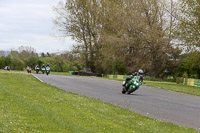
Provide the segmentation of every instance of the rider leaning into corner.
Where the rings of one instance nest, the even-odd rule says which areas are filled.
[[[139,69],[138,72],[133,73],[127,78],[126,79],[124,84],[122,85],[126,87],[127,90],[129,87],[130,86],[125,86],[126,84],[126,82],[127,84],[129,80],[130,81],[134,76],[138,76],[140,81],[144,82],[143,81],[143,73],[144,73],[142,69]]]

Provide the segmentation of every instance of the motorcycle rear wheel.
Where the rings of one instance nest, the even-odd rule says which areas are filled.
[[[122,94],[125,94],[126,92],[125,87],[123,87],[122,90]]]

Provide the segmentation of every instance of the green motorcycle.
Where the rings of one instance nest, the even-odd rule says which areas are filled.
[[[138,79],[140,79],[140,76],[136,76],[138,75],[134,76],[131,80],[129,80],[126,84],[124,80],[122,87],[123,86],[122,90],[122,94],[130,94],[135,91],[142,85],[142,81]]]
[[[47,75],[50,74],[50,67],[46,67],[46,73]]]

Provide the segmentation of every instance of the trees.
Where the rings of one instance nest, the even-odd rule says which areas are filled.
[[[95,70],[95,66],[94,66],[97,54],[98,54],[99,47],[100,35],[102,29],[102,25],[100,19],[101,15],[100,9],[101,1],[95,0],[86,0],[82,1],[76,0],[67,0],[65,4],[61,2],[59,4],[55,10],[56,11],[58,15],[57,19],[55,19],[55,24],[58,25],[61,31],[64,31],[65,34],[73,36],[71,37],[80,43],[78,44],[80,45],[75,46],[77,52],[78,51],[80,55],[80,61],[82,64],[86,69],[90,68],[90,70],[94,72]]]
[[[5,57],[3,56],[0,57],[0,69],[2,69],[6,66],[10,66],[12,69],[13,63],[13,61],[10,55],[6,56]]]
[[[26,46],[22,46],[17,49],[19,50],[11,50],[10,56],[11,54],[12,57],[16,57],[24,61],[26,59],[32,57],[38,57],[38,54],[37,54],[35,49],[31,47]]]
[[[182,59],[180,64],[178,68],[177,75],[177,76],[181,76],[180,77],[185,73],[189,76],[188,77],[196,78],[200,78],[200,59],[199,61],[200,57],[200,52],[196,51],[194,52],[182,55]]]
[[[32,56],[24,60],[25,64],[25,66],[28,66],[32,68],[33,70],[37,64],[38,66],[39,58],[37,57]]]
[[[12,64],[11,68],[15,70],[22,70],[26,67],[24,66],[31,66],[33,69],[37,63],[38,65],[38,56],[35,49],[31,47],[26,46],[22,46],[20,47],[19,47],[17,51],[15,50],[11,50],[10,54],[10,58],[11,57],[13,62],[10,64]]]
[[[143,63],[143,67],[148,71],[151,76],[156,77],[160,77],[163,72],[167,69],[169,71],[174,71],[170,69],[173,67],[171,66],[177,65],[175,57],[179,56],[175,53],[179,52],[179,50],[175,48],[173,41],[175,39],[172,34],[173,32],[175,20],[170,16],[176,16],[176,13],[174,7],[173,1],[167,6],[166,7],[167,3],[165,1],[157,0],[143,0],[139,2],[141,3],[139,8],[141,11],[143,23],[143,27],[139,28],[142,29],[142,33],[140,36],[139,40],[141,44],[138,51],[140,52],[142,56],[142,57],[147,61]],[[140,61],[135,63],[137,64],[141,64],[139,63],[143,61],[141,60],[137,60]]]
[[[23,61],[17,57],[14,57],[13,59],[13,63],[12,64],[13,68],[11,69],[16,70],[22,70],[20,71],[24,70],[24,66],[25,66]]]
[[[183,41],[184,46],[195,46],[200,47],[200,1],[198,0],[181,0],[181,11],[182,13],[180,17],[181,22],[180,20],[178,27],[178,32],[180,37],[179,39]]]
[[[181,58],[179,67],[178,68],[178,73],[177,71],[178,76],[182,76],[185,72],[190,77],[196,78],[200,78],[200,69],[199,65],[200,55],[199,49],[200,45],[200,1],[198,0],[181,0],[180,8],[181,10],[181,15],[179,15],[179,23],[177,23],[177,30],[176,32],[179,38],[178,38],[184,50],[184,53]]]
[[[89,67],[93,72],[110,73],[114,73],[113,69],[119,60],[124,61],[123,64],[127,67],[126,72],[130,73],[140,68],[146,69],[149,73],[151,75],[158,78],[164,70],[173,68],[169,64],[177,65],[172,60],[175,56],[176,50],[173,46],[173,42],[174,37],[172,34],[175,22],[174,17],[166,18],[166,13],[175,15],[173,0],[168,7],[160,0],[135,0],[131,1],[127,0],[113,0],[115,1],[105,0],[101,1],[95,0],[86,0],[82,1],[74,0],[67,0],[65,4],[61,3],[57,6],[56,11],[58,14],[55,24],[59,26],[60,30],[64,31],[80,43],[74,48],[80,54],[80,58],[85,67]],[[167,13],[166,8],[170,8]]]
[[[3,69],[5,67],[5,63],[4,60],[5,62],[5,57],[3,56],[1,56],[0,59],[0,69]]]
[[[12,60],[11,55],[9,55],[5,57],[4,60],[4,65],[6,66],[10,66],[12,69]]]
[[[11,66],[11,69],[14,70],[22,70],[28,66],[34,69],[36,65],[42,66],[42,64],[46,64],[44,65],[50,64],[52,72],[53,71],[61,72],[76,71],[82,69],[83,69],[80,64],[78,59],[79,57],[73,54],[71,53],[73,52],[67,52],[59,54],[51,54],[47,52],[47,54],[41,54],[41,57],[38,57],[38,55],[33,48],[29,47],[20,47],[18,51],[13,50],[9,51],[6,51],[11,54],[7,56],[1,56],[0,59],[0,69],[2,69],[6,66]]]
[[[38,56],[35,49],[31,47],[26,46],[22,46],[18,48],[19,50],[19,58],[23,60],[25,60],[26,59],[35,56],[33,57],[38,57]]]

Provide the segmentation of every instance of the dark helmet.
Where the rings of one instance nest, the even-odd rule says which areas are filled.
[[[142,75],[144,73],[142,69],[140,69],[139,68],[138,73]]]

